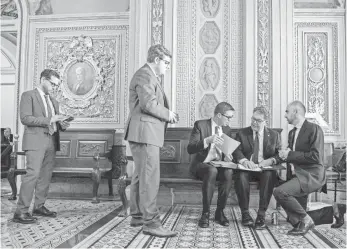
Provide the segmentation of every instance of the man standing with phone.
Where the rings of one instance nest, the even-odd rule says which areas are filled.
[[[130,115],[127,124],[125,134],[125,140],[129,141],[130,148],[134,159],[135,169],[132,178],[130,190],[130,211],[132,218],[130,226],[143,226],[143,233],[154,236],[163,237],[173,237],[177,233],[166,229],[162,226],[156,202],[159,188],[160,178],[160,148],[164,143],[164,136],[168,122],[175,123],[178,121],[178,115],[170,110],[167,99],[160,81],[160,77],[170,68],[171,56],[170,52],[162,45],[154,45],[149,48],[146,64],[136,72],[131,81],[129,89],[129,103]]]

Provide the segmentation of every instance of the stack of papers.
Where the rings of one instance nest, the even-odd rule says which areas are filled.
[[[236,164],[231,162],[219,161],[210,161],[209,163],[214,166],[217,167],[222,167],[234,169],[241,170],[249,171],[260,172],[266,170],[277,170],[284,169],[286,168],[281,165],[278,165],[262,167],[258,167],[254,169],[251,169],[247,168],[240,164]],[[258,166],[258,164],[255,165]]]

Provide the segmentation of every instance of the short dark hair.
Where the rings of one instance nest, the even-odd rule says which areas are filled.
[[[267,120],[269,117],[269,113],[266,107],[264,106],[258,106],[253,109],[253,113],[257,112],[258,113],[262,114],[264,116],[264,120]]]
[[[51,77],[55,77],[59,79],[60,79],[60,75],[54,70],[50,69],[44,69],[41,73],[40,77],[40,81],[43,77],[44,78],[48,80],[52,79],[51,78]]]
[[[220,104],[219,102],[215,108],[214,113],[215,115],[219,113],[223,114],[227,112],[228,111],[235,111],[235,110],[232,106],[232,105],[226,102],[220,102]]]
[[[169,56],[167,57],[172,58],[172,56],[168,49],[166,49],[163,45],[159,44],[155,45],[154,45],[149,48],[147,58],[147,62],[152,63],[153,63],[156,57],[158,57],[163,60],[164,56]]]

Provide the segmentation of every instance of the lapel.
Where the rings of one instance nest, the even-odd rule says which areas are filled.
[[[267,150],[268,145],[269,146],[271,138],[270,139],[270,134],[267,128],[268,127],[264,127],[263,145],[263,153],[264,155]]]
[[[247,138],[249,142],[250,146],[253,152],[254,142],[253,135],[253,131],[251,127],[249,127],[247,131]]]
[[[39,104],[41,108],[42,112],[45,117],[47,117],[43,101],[41,96],[38,90],[36,88],[34,91],[35,94]]]
[[[212,119],[208,119],[206,123],[207,124],[206,129],[206,134],[205,138],[212,135]],[[209,153],[211,146],[211,145],[210,143],[207,149]]]
[[[156,83],[161,91],[163,96],[164,102],[164,106],[168,109],[170,109],[169,106],[167,98],[163,88],[162,87],[160,79],[160,76],[157,77],[154,73],[153,71],[148,64],[145,64],[145,65],[151,73],[154,78],[156,78]]]
[[[306,125],[308,121],[306,120],[305,120],[299,132],[295,145],[295,147],[297,147],[298,144],[300,144],[300,138],[304,136],[303,135],[305,132],[307,128],[307,125]],[[296,148],[294,148],[293,149],[295,152]]]

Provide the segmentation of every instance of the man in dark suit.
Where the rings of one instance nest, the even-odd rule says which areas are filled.
[[[1,165],[3,165],[7,168],[10,167],[10,155],[12,152],[12,146],[13,138],[13,134],[11,134],[11,130],[8,126],[7,128],[1,128],[2,132],[1,141]]]
[[[234,160],[238,163],[249,169],[256,169],[254,168],[274,165],[280,162],[279,153],[281,142],[279,133],[276,131],[266,127],[265,124],[268,117],[268,110],[263,106],[254,108],[250,126],[239,130],[236,136],[236,140],[240,142],[239,146],[233,153]],[[250,182],[250,177],[255,178],[260,181],[259,206],[255,226],[256,229],[263,229],[266,227],[265,222],[265,214],[269,204],[276,181],[276,171],[272,170],[266,170],[259,172],[253,172],[242,170],[235,170],[234,177],[235,183],[235,187],[242,215],[242,224],[246,226],[253,226],[254,222],[249,213]]]
[[[295,126],[289,133],[288,140],[289,147],[286,150],[280,151],[280,157],[292,165],[294,177],[290,180],[275,189],[273,193],[276,199],[286,212],[289,220],[294,227],[288,234],[295,235],[305,235],[309,230],[314,228],[315,224],[311,217],[305,212],[308,194],[320,190],[326,182],[326,176],[323,164],[324,142],[324,135],[320,126],[305,120],[306,107],[299,101],[294,101],[287,106],[285,117],[289,123]]]
[[[129,87],[129,103],[130,115],[126,127],[125,136],[125,140],[129,141],[130,148],[134,159],[135,168],[133,173],[130,191],[130,211],[132,218],[130,226],[139,226],[143,225],[143,233],[146,234],[161,237],[173,237],[177,233],[166,229],[162,225],[159,215],[159,211],[156,204],[160,181],[160,149],[163,145],[165,132],[168,122],[175,123],[178,121],[178,116],[170,110],[167,99],[160,81],[160,77],[170,68],[171,58],[170,52],[163,45],[155,45],[150,47],[148,52],[147,63],[134,74]]]
[[[53,85],[58,85],[60,81],[58,73],[49,69],[44,69],[40,76],[40,83],[36,89],[27,91],[22,94],[20,104],[20,117],[21,121],[24,126],[24,133],[22,143],[22,148],[26,155],[26,165],[27,173],[23,176],[17,204],[17,208],[14,215],[13,221],[20,223],[33,223],[37,220],[28,212],[35,190],[35,197],[33,215],[52,217],[56,217],[57,214],[47,209],[44,205],[47,195],[54,165],[56,151],[59,151],[60,147],[59,130],[65,130],[70,124],[63,121],[66,117],[59,114],[59,106],[57,101],[48,94],[53,90]]]
[[[231,130],[229,126],[229,123],[234,114],[235,110],[229,103],[221,102],[215,107],[214,116],[210,119],[196,121],[193,128],[187,149],[189,154],[195,154],[190,165],[190,172],[197,178],[203,181],[202,192],[203,211],[200,219],[198,225],[203,228],[207,228],[209,225],[210,205],[212,200],[216,180],[220,181],[220,185],[218,187],[218,193],[217,208],[215,214],[215,221],[224,226],[229,226],[229,221],[225,216],[223,211],[226,205],[228,196],[232,185],[232,169],[218,167],[218,168],[208,163],[214,160],[218,161],[223,160],[232,162],[232,155],[224,155],[218,147],[223,143],[223,138],[220,137],[221,132],[231,137]]]

